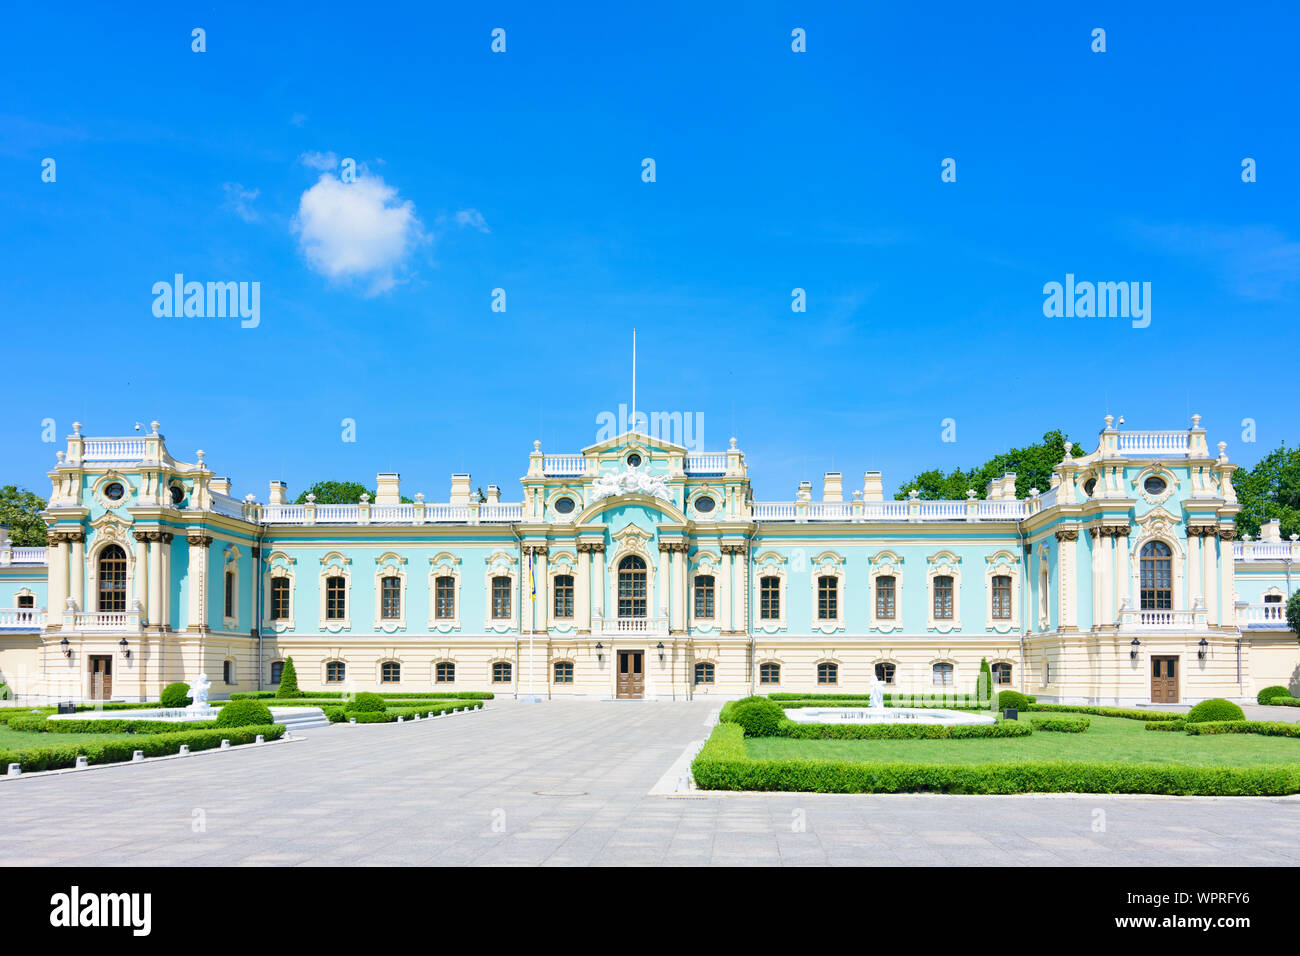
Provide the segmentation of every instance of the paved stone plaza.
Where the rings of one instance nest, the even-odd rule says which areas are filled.
[[[457,864],[548,865],[708,864],[1037,865],[1289,865],[1300,862],[1300,800],[1259,798],[861,796],[792,794],[650,796],[692,742],[704,740],[717,702],[552,702],[532,705],[495,700],[482,712],[417,723],[329,727],[302,733],[296,742],[124,766],[0,782],[0,861],[9,865],[384,865]]]

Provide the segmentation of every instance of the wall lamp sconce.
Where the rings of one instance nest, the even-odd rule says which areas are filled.
[[[663,643],[659,642],[657,645],[657,649],[661,663],[665,660],[665,648]]]
[[[603,645],[599,640],[595,646],[598,658],[598,662],[603,662]]]
[[[120,640],[119,645],[123,658],[130,659],[131,655],[131,652],[129,648],[127,639],[124,637]]]
[[[1135,660],[1138,656],[1140,645],[1141,647],[1141,642],[1135,637],[1131,642],[1130,658]]]
[[[1198,659],[1203,660],[1206,658],[1209,645],[1207,639],[1203,637],[1199,642],[1198,647]]]
[[[66,657],[71,658],[72,652],[70,642],[66,636],[59,642],[65,656]]]

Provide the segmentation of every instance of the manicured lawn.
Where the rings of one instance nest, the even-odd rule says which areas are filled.
[[[110,740],[134,739],[136,735],[120,733],[114,734],[78,734],[23,732],[11,730],[8,726],[0,724],[0,749],[11,749],[15,750],[36,747],[71,744],[82,742],[100,742]]]
[[[1300,763],[1300,739],[1251,735],[1189,736],[1181,732],[1146,731],[1143,721],[1089,715],[1090,727],[1085,733],[1060,733],[1037,731],[1030,737],[960,740],[804,740],[784,738],[746,738],[745,749],[753,759],[818,759],[862,762],[903,761],[915,763],[970,764],[1029,761],[1115,761],[1129,763],[1173,763],[1192,766],[1250,766]],[[1030,717],[1046,715],[1026,713],[1019,718],[1027,722]]]

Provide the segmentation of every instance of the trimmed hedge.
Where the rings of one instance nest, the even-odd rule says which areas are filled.
[[[1147,722],[1145,726],[1145,730],[1152,731],[1183,732],[1186,728],[1187,722],[1183,719],[1172,721],[1155,721]]]
[[[1244,720],[1245,716],[1243,710],[1236,704],[1223,699],[1208,699],[1193,706],[1185,717],[1188,724],[1222,721]]]
[[[1271,703],[1273,697],[1293,697],[1288,687],[1277,685],[1272,685],[1261,690],[1257,695],[1257,703],[1261,705],[1266,705]]]
[[[216,722],[217,727],[236,727],[262,725],[274,723],[270,709],[263,703],[256,701],[233,701],[221,706]]]
[[[1285,722],[1237,720],[1191,723],[1186,726],[1186,732],[1191,735],[1243,734],[1249,733],[1269,736],[1300,737],[1300,724]]]
[[[782,723],[787,721],[782,707],[776,702],[764,697],[752,696],[736,702],[727,714],[727,720],[742,726],[745,736],[757,737],[780,736]]]
[[[275,696],[284,699],[302,697],[306,695],[299,690],[295,667],[291,656],[286,658],[282,666],[280,683],[275,692]]]
[[[1048,732],[1081,733],[1087,731],[1090,725],[1090,720],[1086,717],[1073,718],[1069,717],[1054,717],[1042,718],[1034,717],[1029,720],[1034,729]]]
[[[159,706],[171,708],[178,708],[188,706],[192,701],[189,691],[189,685],[185,682],[174,682],[165,686],[160,695]]]
[[[334,723],[346,722],[355,719],[358,724],[369,723],[395,722],[399,716],[408,718],[418,716],[422,718],[462,710],[472,710],[481,709],[484,705],[482,700],[455,700],[427,704],[414,707],[396,708],[375,712],[358,712],[338,706],[324,708],[325,717]]]
[[[1271,706],[1288,706],[1295,707],[1300,706],[1300,698],[1285,696],[1278,696],[1269,699],[1266,703]]]
[[[1036,701],[1036,697],[1009,690],[999,692],[997,699],[997,707],[999,711],[1009,708],[1013,708],[1022,711],[1029,710]]]
[[[381,692],[375,695],[385,699],[411,699],[416,700],[439,699],[490,700],[495,699],[495,694],[491,692],[468,691],[460,692]],[[343,701],[348,695],[341,691],[327,691],[309,690],[300,692],[312,700],[324,700]],[[234,692],[229,695],[229,700],[268,699],[276,698],[276,691],[253,691],[251,692]]]
[[[1140,764],[1116,762],[1029,762],[960,765],[883,762],[866,763],[824,760],[756,760],[748,757],[741,728],[734,724],[720,724],[691,765],[696,785],[705,790],[795,791],[812,792],[863,793],[926,792],[978,794],[1044,793],[1149,793],[1179,795],[1231,795],[1272,796],[1300,792],[1300,763],[1245,768],[1195,767],[1173,764]]]
[[[70,734],[118,734],[122,733],[147,734],[173,733],[182,727],[186,729],[210,729],[219,725],[216,721],[198,721],[179,724],[175,722],[155,720],[71,719],[51,720],[45,715],[25,715],[12,717],[7,723],[11,730],[26,732]]]
[[[1185,720],[1185,715],[1176,712],[1148,711],[1133,709],[1101,706],[1034,704],[1029,709],[1035,712],[1047,712],[1080,713],[1095,716],[1116,717],[1154,722],[1162,721]]]
[[[18,762],[25,773],[75,766],[77,756],[86,756],[91,764],[131,761],[135,749],[143,751],[145,758],[177,754],[181,745],[188,745],[191,751],[218,748],[222,739],[228,739],[232,745],[252,743],[260,733],[267,740],[279,739],[287,729],[282,725],[272,725],[188,731],[165,734],[148,734],[137,740],[92,741],[12,750],[0,750],[0,766]]]
[[[344,705],[345,709],[351,713],[361,714],[359,713],[383,712],[386,706],[384,701],[377,693],[361,692],[354,699]]]
[[[784,719],[776,733],[765,736],[778,736],[796,739],[980,739],[1030,736],[1034,729],[1028,724],[1017,721],[999,720],[992,724],[957,724],[953,725],[910,723],[856,724],[807,724]]]

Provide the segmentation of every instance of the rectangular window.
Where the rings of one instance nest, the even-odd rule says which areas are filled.
[[[401,675],[401,666],[399,662],[388,661],[381,664],[381,683],[399,683]]]
[[[281,682],[284,663],[280,661],[271,662],[270,675],[270,683],[273,685],[279,685]]]
[[[435,618],[441,620],[450,620],[455,618],[455,579],[450,576],[440,576],[435,579]]]
[[[346,665],[341,661],[331,661],[326,663],[326,683],[340,683],[344,682],[346,674]]]
[[[1012,664],[999,662],[991,665],[995,685],[1010,685],[1012,682]]]
[[[562,661],[554,663],[554,683],[559,684],[572,684],[574,681],[574,666],[572,662],[566,661]]]
[[[780,616],[780,579],[775,576],[767,576],[760,579],[760,617],[764,620],[778,620]]]
[[[230,685],[235,684],[235,670],[233,661],[227,660],[223,662],[223,679],[225,684]]]
[[[512,585],[510,577],[498,576],[492,579],[492,618],[496,620],[507,620],[511,618],[511,607]]]
[[[235,607],[236,603],[236,577],[234,571],[226,570],[224,577],[224,617],[233,619],[236,615]]]
[[[838,620],[838,579],[833,576],[819,576],[818,581],[818,620]]]
[[[695,577],[694,616],[698,619],[712,620],[715,615],[715,578],[710,575],[700,575]]]
[[[401,578],[394,576],[386,576],[381,579],[381,619],[386,620],[401,620]]]
[[[1011,576],[998,575],[992,578],[992,617],[996,620],[1010,620],[1012,616],[1011,595]]]
[[[775,663],[765,663],[760,665],[760,684],[776,685],[780,683],[780,665]]]
[[[512,676],[512,665],[508,662],[494,662],[492,666],[492,681],[496,684],[507,684],[511,682]]]
[[[339,576],[333,576],[326,579],[326,620],[344,620],[346,616],[346,579]]]
[[[695,664],[695,684],[714,684],[715,680],[715,667],[714,663],[703,662]]]
[[[954,680],[954,669],[952,664],[948,663],[938,663],[933,666],[932,671],[932,684],[935,686],[953,686]]]
[[[453,683],[455,680],[455,664],[451,662],[438,662],[435,666],[435,683]]]
[[[290,615],[290,583],[288,578],[276,577],[271,580],[271,619],[277,621],[287,620]]]
[[[35,605],[35,595],[20,595],[17,599],[17,607],[20,608],[34,609]]]
[[[953,578],[949,576],[938,576],[933,579],[933,615],[936,620],[952,620],[954,611],[953,598]]]
[[[896,615],[896,579],[892,576],[880,576],[875,579],[876,589],[876,618],[882,620],[894,620]]]
[[[570,575],[558,575],[554,577],[553,596],[554,618],[559,619],[571,619],[574,615],[574,578]]]

